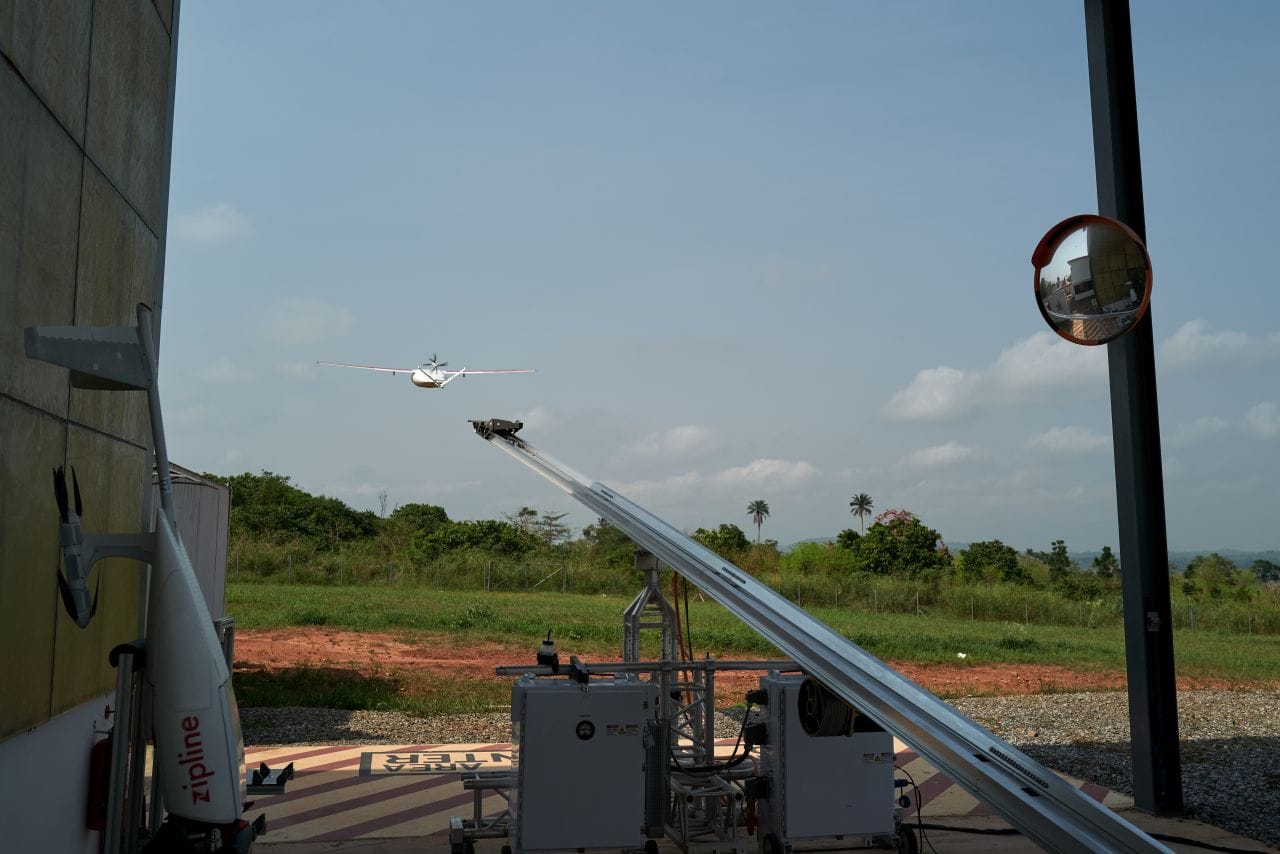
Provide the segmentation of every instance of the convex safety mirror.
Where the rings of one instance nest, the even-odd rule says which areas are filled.
[[[1119,222],[1097,215],[1078,215],[1065,220],[1048,231],[1033,253],[1036,301],[1042,315],[1053,330],[1067,340],[1084,345],[1099,345],[1112,341],[1134,328],[1148,308],[1152,283],[1151,263],[1146,248],[1135,232]]]

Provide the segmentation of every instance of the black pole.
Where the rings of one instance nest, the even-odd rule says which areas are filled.
[[[1147,812],[1167,815],[1183,812],[1164,498],[1151,315],[1149,311],[1130,333],[1107,345],[1108,350],[1117,497],[1135,806]],[[1084,0],[1099,213],[1125,223],[1146,241],[1129,7],[1127,0]]]

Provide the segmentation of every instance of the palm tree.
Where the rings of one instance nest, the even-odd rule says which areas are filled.
[[[756,542],[759,543],[760,539],[760,530],[763,520],[769,517],[770,513],[769,505],[762,499],[756,499],[749,503],[747,511],[751,516],[754,523],[757,527],[757,537]]]
[[[865,533],[865,525],[864,518],[872,514],[873,506],[873,500],[867,493],[860,493],[852,497],[850,504],[850,512],[859,518],[863,533]]]

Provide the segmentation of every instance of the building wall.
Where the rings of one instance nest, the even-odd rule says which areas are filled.
[[[27,359],[23,349],[23,328],[43,324],[135,325],[135,303],[145,301],[159,309],[162,238],[167,216],[172,31],[176,18],[175,0],[0,0],[0,649],[4,649],[4,690],[0,692],[0,779],[25,779],[27,774],[79,779],[82,764],[93,736],[87,709],[100,709],[115,680],[106,655],[113,646],[140,635],[139,564],[116,560],[98,564],[95,573],[100,585],[98,612],[88,629],[79,629],[61,608],[56,583],[59,555],[51,469],[64,464],[77,470],[84,503],[83,527],[90,532],[134,532],[146,529],[144,497],[150,488],[149,431],[143,392],[97,392],[71,389],[67,370]],[[23,804],[4,798],[0,823],[21,835]],[[60,822],[83,814],[81,802],[57,813]],[[74,755],[62,757],[54,744],[72,743]],[[52,816],[47,802],[32,809],[32,815]],[[40,756],[40,764],[27,768],[30,756]]]

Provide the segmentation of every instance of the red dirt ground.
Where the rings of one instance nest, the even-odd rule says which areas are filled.
[[[345,631],[321,628],[293,628],[276,630],[237,630],[235,641],[236,670],[271,670],[300,666],[345,667],[370,676],[396,670],[426,671],[441,676],[464,673],[506,681],[510,678],[492,675],[495,665],[533,663],[533,648],[495,643],[474,643],[461,647],[447,635],[425,635],[410,640],[388,633]],[[952,664],[917,664],[889,662],[901,673],[940,696],[1005,695],[1054,692],[1123,690],[1126,683],[1124,673],[1085,671],[1054,665],[958,663]],[[757,672],[717,672],[716,679],[718,705],[732,705],[746,689],[756,687]],[[1224,689],[1241,687],[1225,680],[1206,678],[1178,678],[1179,689]],[[565,663],[575,651],[587,663],[601,658],[561,647],[560,660]]]

